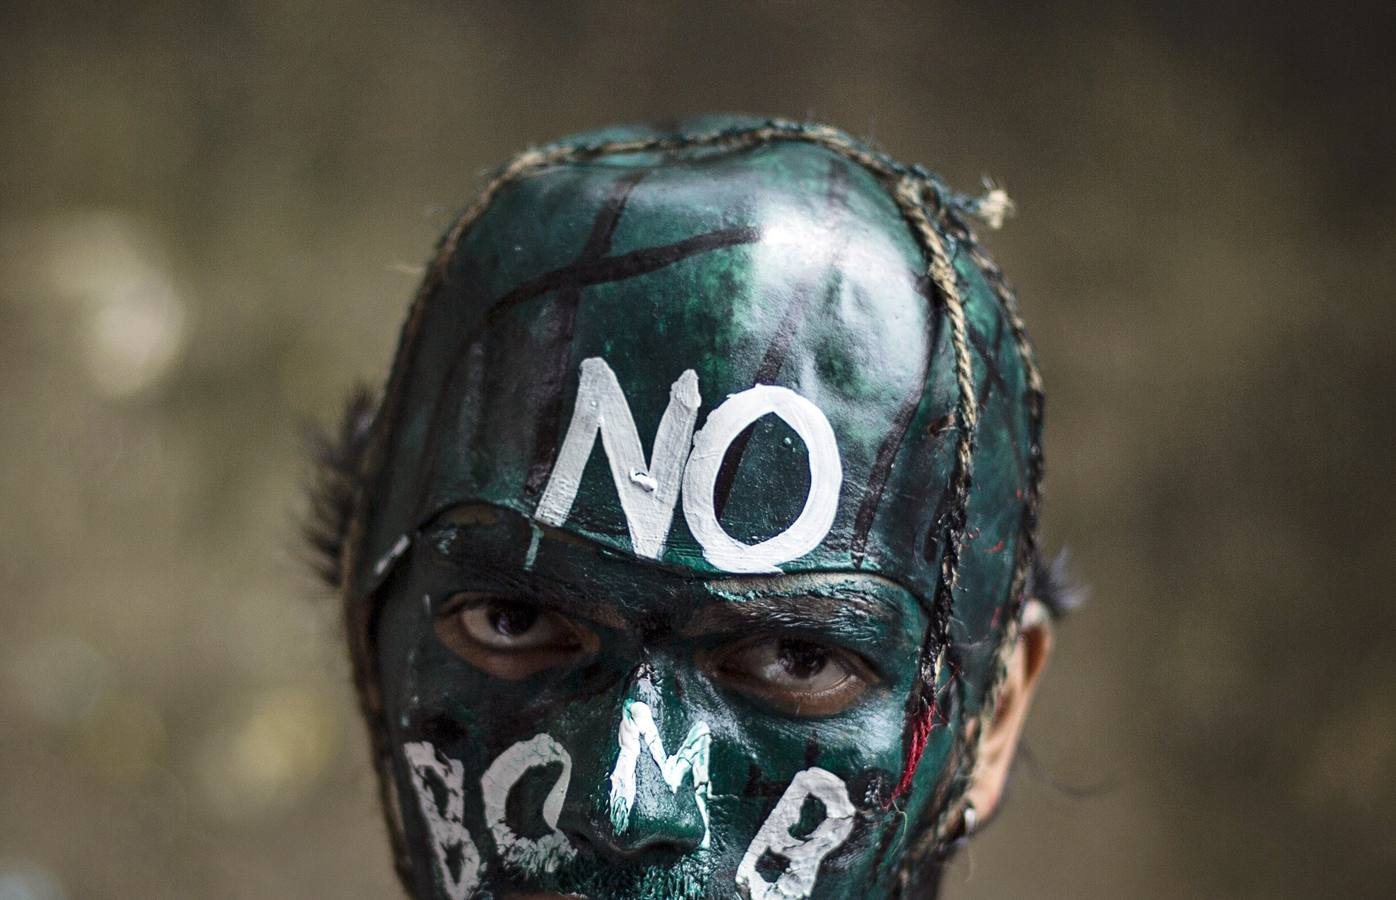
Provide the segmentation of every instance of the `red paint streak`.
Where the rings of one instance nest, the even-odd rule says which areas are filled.
[[[895,800],[908,792],[934,726],[936,707],[934,702],[915,724],[912,730],[906,756],[902,777],[885,805],[889,808]]]
[[[1003,550],[1005,545],[1005,540],[1002,539],[989,549],[986,553],[995,554]]]

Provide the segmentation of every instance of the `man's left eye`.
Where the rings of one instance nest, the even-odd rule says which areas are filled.
[[[805,640],[769,637],[746,642],[711,656],[706,665],[714,679],[725,686],[754,697],[785,713],[802,717],[815,717],[831,715],[847,709],[877,680],[866,663],[850,652]]]

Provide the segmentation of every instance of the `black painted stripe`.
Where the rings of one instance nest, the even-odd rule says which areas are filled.
[[[893,463],[925,394],[941,332],[942,318],[935,314],[934,287],[927,273],[913,272],[911,276],[916,289],[931,305],[931,329],[918,378],[914,380],[874,458],[865,492],[855,515],[853,534],[850,543],[850,555],[855,566],[862,565],[871,528],[883,496]],[[935,439],[943,429],[946,420],[942,419],[933,424],[928,438]]]
[[[569,371],[570,348],[581,298],[581,285],[573,278],[562,283],[555,298],[552,331],[539,359],[544,372],[540,387],[543,398],[535,428],[532,456],[525,482],[525,494],[531,496],[542,490],[555,463],[561,431],[565,386]],[[594,218],[590,234],[577,260],[577,265],[603,258],[610,250],[615,231],[635,186],[646,176],[648,170],[636,169],[613,181],[608,195]]]
[[[990,355],[983,338],[973,327],[968,327],[967,336],[972,349],[977,353],[984,362],[988,376],[982,390],[983,396],[979,401],[981,409],[987,411],[988,396],[991,388],[997,388],[1005,398],[1012,398],[1012,394],[1009,390],[996,357]],[[1023,445],[1021,433],[1011,403],[1000,405],[1000,415],[1015,447]],[[1020,477],[1025,477],[1022,467],[1022,461],[1016,450],[1012,455]],[[999,320],[1000,327],[996,328],[995,349],[1000,349],[1002,338],[1002,316]]]
[[[672,244],[639,249],[623,255],[580,262],[545,274],[520,285],[500,299],[490,310],[488,317],[494,321],[509,309],[535,297],[574,283],[580,287],[623,280],[656,271],[688,258],[727,248],[756,242],[760,237],[759,229],[751,226],[737,226],[701,234]]]
[[[788,356],[800,327],[808,313],[814,293],[808,282],[799,285],[772,337],[753,377],[753,384],[772,384]],[[741,431],[729,446],[714,482],[714,512],[720,522],[724,512],[742,459],[755,430],[755,423]],[[846,213],[849,176],[845,163],[840,159],[830,160],[827,176],[825,196],[826,201],[825,224],[832,229],[840,215]],[[842,282],[838,268],[847,241],[840,243],[829,261],[832,274]]]
[[[643,169],[636,169],[617,179],[611,187],[610,192],[596,216],[587,242],[577,261],[600,259],[610,252],[614,234],[634,188],[645,178],[649,170]]]
[[[925,367],[899,407],[888,432],[878,449],[871,469],[867,486],[855,516],[854,531],[850,547],[851,557],[855,566],[861,566],[864,558],[866,545],[873,521],[883,495],[893,462],[904,440],[912,419],[920,405],[924,391],[927,371]],[[927,355],[927,360],[934,352],[933,346]]]

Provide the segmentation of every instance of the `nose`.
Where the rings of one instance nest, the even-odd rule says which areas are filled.
[[[586,848],[598,856],[613,862],[632,862],[642,858],[658,862],[687,855],[708,844],[708,777],[710,734],[706,722],[675,721],[682,717],[666,715],[663,685],[648,672],[640,672],[621,701],[613,748],[602,757],[613,760],[607,778],[591,792],[587,803],[563,811],[558,826],[578,848]]]

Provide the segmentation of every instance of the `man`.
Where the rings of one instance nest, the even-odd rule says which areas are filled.
[[[353,659],[401,877],[415,897],[929,897],[951,848],[997,807],[1033,687],[1049,653],[1048,598],[1034,540],[1040,476],[1041,388],[1013,294],[968,227],[967,214],[993,215],[918,167],[905,167],[828,127],[722,117],[666,129],[612,128],[525,152],[500,169],[444,236],[410,313],[381,405],[356,402],[326,459],[316,540],[345,602]]]

